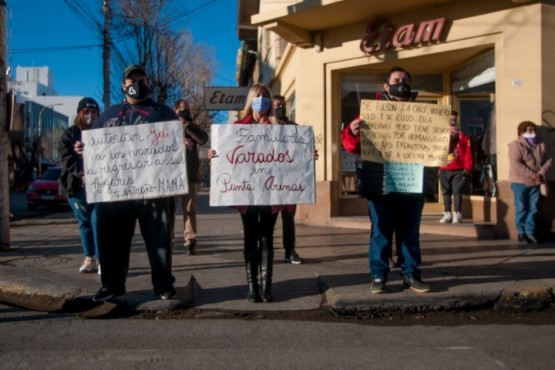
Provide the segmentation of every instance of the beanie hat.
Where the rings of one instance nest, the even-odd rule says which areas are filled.
[[[128,77],[128,76],[134,72],[140,73],[141,74],[145,76],[147,76],[145,69],[138,65],[132,64],[125,68],[123,75],[123,81],[125,81]]]
[[[77,113],[79,113],[82,109],[87,108],[95,109],[98,111],[99,111],[99,107],[97,103],[94,99],[87,97],[85,97],[79,101],[77,109]]]

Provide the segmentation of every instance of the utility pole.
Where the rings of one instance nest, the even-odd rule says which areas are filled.
[[[104,18],[103,37],[103,51],[102,55],[103,59],[103,101],[105,110],[109,108],[111,99],[110,94],[110,31],[111,13],[110,4],[109,0],[104,0],[103,7]]]
[[[5,251],[10,249],[10,233],[9,190],[8,157],[8,148],[11,146],[8,144],[9,128],[7,113],[7,55],[6,51],[7,35],[7,4],[6,0],[0,0],[0,250]]]

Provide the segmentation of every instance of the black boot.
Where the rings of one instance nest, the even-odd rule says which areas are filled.
[[[272,282],[273,264],[274,256],[273,245],[267,242],[267,239],[263,238],[263,241],[261,253],[261,278],[262,282],[261,291],[261,297],[263,302],[273,302],[272,287]]]
[[[258,258],[257,253],[251,254],[253,253],[244,252],[244,257],[246,269],[247,280],[248,288],[247,299],[251,302],[256,303],[262,301],[259,294],[258,275]]]

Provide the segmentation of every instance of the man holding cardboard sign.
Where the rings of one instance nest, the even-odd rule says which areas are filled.
[[[415,100],[417,94],[411,91],[411,75],[400,67],[394,67],[387,73],[384,85],[385,92],[377,94],[377,101],[361,101],[361,115],[351,122],[342,132],[342,144],[348,152],[362,155],[357,167],[357,174],[360,194],[368,199],[368,209],[372,225],[369,252],[369,264],[372,277],[371,293],[385,293],[390,268],[388,258],[391,249],[394,231],[397,239],[397,245],[401,247],[401,267],[404,286],[420,293],[429,292],[430,285],[422,281],[419,267],[421,260],[419,233],[422,212],[424,204],[423,183],[423,165],[432,166],[443,164],[446,160],[449,140],[444,120],[448,119],[450,109],[445,107],[414,103],[404,103]]]

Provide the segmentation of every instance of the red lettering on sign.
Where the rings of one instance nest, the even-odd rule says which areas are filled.
[[[282,163],[286,162],[290,163],[293,162],[288,150],[284,153],[280,152],[276,153],[274,149],[266,153],[259,152],[241,151],[244,147],[242,144],[233,150],[231,154],[227,154],[226,157],[230,164],[236,165],[234,164],[251,163],[255,164],[262,163],[273,163],[271,162]]]
[[[150,130],[149,136],[154,136],[154,138],[152,140],[151,144],[155,146],[159,144],[160,139],[166,138],[169,137],[169,133],[166,131],[162,131]]]
[[[378,19],[367,24],[366,35],[361,41],[360,46],[360,50],[368,54],[387,51],[391,48],[407,48],[427,43],[440,42],[446,25],[446,18],[443,17],[424,21],[417,23],[411,23],[399,26],[395,29],[393,25],[388,21],[384,19]]]

